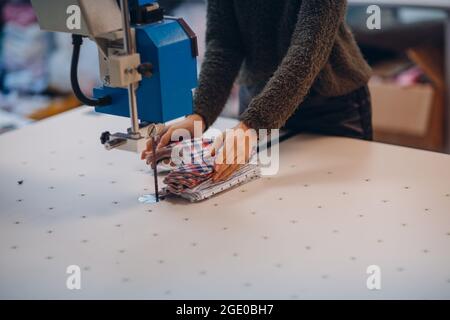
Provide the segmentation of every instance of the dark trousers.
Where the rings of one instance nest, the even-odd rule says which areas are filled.
[[[337,97],[324,97],[316,94],[312,94],[306,98],[293,115],[288,120],[284,128],[281,128],[295,133],[300,132],[347,137],[368,140],[372,140],[373,136],[372,127],[372,113],[370,93],[366,85],[346,95]],[[264,86],[242,86],[240,90],[240,114],[247,108],[254,96],[260,93]]]

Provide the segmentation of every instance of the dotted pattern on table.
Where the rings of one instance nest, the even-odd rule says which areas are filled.
[[[190,204],[182,200],[165,201],[150,206],[137,203],[138,196],[153,192],[153,180],[148,169],[132,155],[119,152],[109,153],[100,149],[95,140],[79,139],[70,135],[62,148],[47,148],[55,142],[43,143],[40,150],[27,151],[26,146],[11,151],[16,159],[1,159],[0,234],[1,269],[0,274],[0,297],[85,298],[111,297],[116,298],[276,298],[291,299],[314,298],[450,298],[450,178],[432,184],[423,177],[411,178],[414,169],[398,166],[388,169],[380,163],[357,166],[355,161],[337,157],[333,159],[312,161],[317,142],[313,140],[301,140],[304,149],[313,149],[310,153],[297,151],[298,138],[283,143],[280,173],[273,177],[265,177],[198,204]],[[66,269],[70,265],[79,265],[82,271],[82,290],[76,292],[65,289]],[[382,271],[382,291],[371,291],[366,288],[367,268],[371,265],[379,265]],[[11,143],[2,139],[0,147]]]

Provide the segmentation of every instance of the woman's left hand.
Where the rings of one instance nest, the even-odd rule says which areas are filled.
[[[250,160],[253,151],[257,144],[257,136],[256,131],[250,128],[241,121],[236,127],[227,130],[218,137],[215,140],[210,148],[211,155],[217,155],[216,157],[214,170],[215,172],[212,178],[213,182],[225,181],[239,169]]]

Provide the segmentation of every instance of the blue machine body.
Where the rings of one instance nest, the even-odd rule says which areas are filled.
[[[159,1],[157,0],[137,0],[138,5],[144,5],[153,4]]]
[[[136,92],[137,96],[138,114],[139,120],[152,123],[163,123],[192,113],[193,107],[193,91],[197,86],[197,59],[192,46],[194,45],[190,37],[178,20],[174,19],[165,19],[161,21],[146,25],[135,25],[136,37],[136,48],[141,58],[141,63],[152,63],[154,72],[150,78],[143,77]],[[94,89],[94,97],[99,98],[108,95],[112,97],[112,104],[108,106],[96,107],[96,112],[126,117],[130,117],[128,97],[128,89],[104,87]],[[140,3],[151,3],[156,1],[139,0]]]

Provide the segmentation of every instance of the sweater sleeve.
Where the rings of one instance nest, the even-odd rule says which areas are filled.
[[[206,52],[199,79],[199,85],[194,96],[194,112],[202,116],[208,127],[216,120],[222,111],[226,103],[235,80],[239,72],[243,59],[243,52],[237,20],[234,11],[233,1],[229,0],[208,0],[207,11]]]
[[[303,0],[300,9],[297,22],[288,51],[279,67],[260,94],[254,98],[247,109],[241,116],[241,120],[250,127],[256,129],[277,129],[282,127],[305,98],[319,73],[323,68],[328,60],[337,35],[338,30],[344,19],[347,4],[347,0]]]

